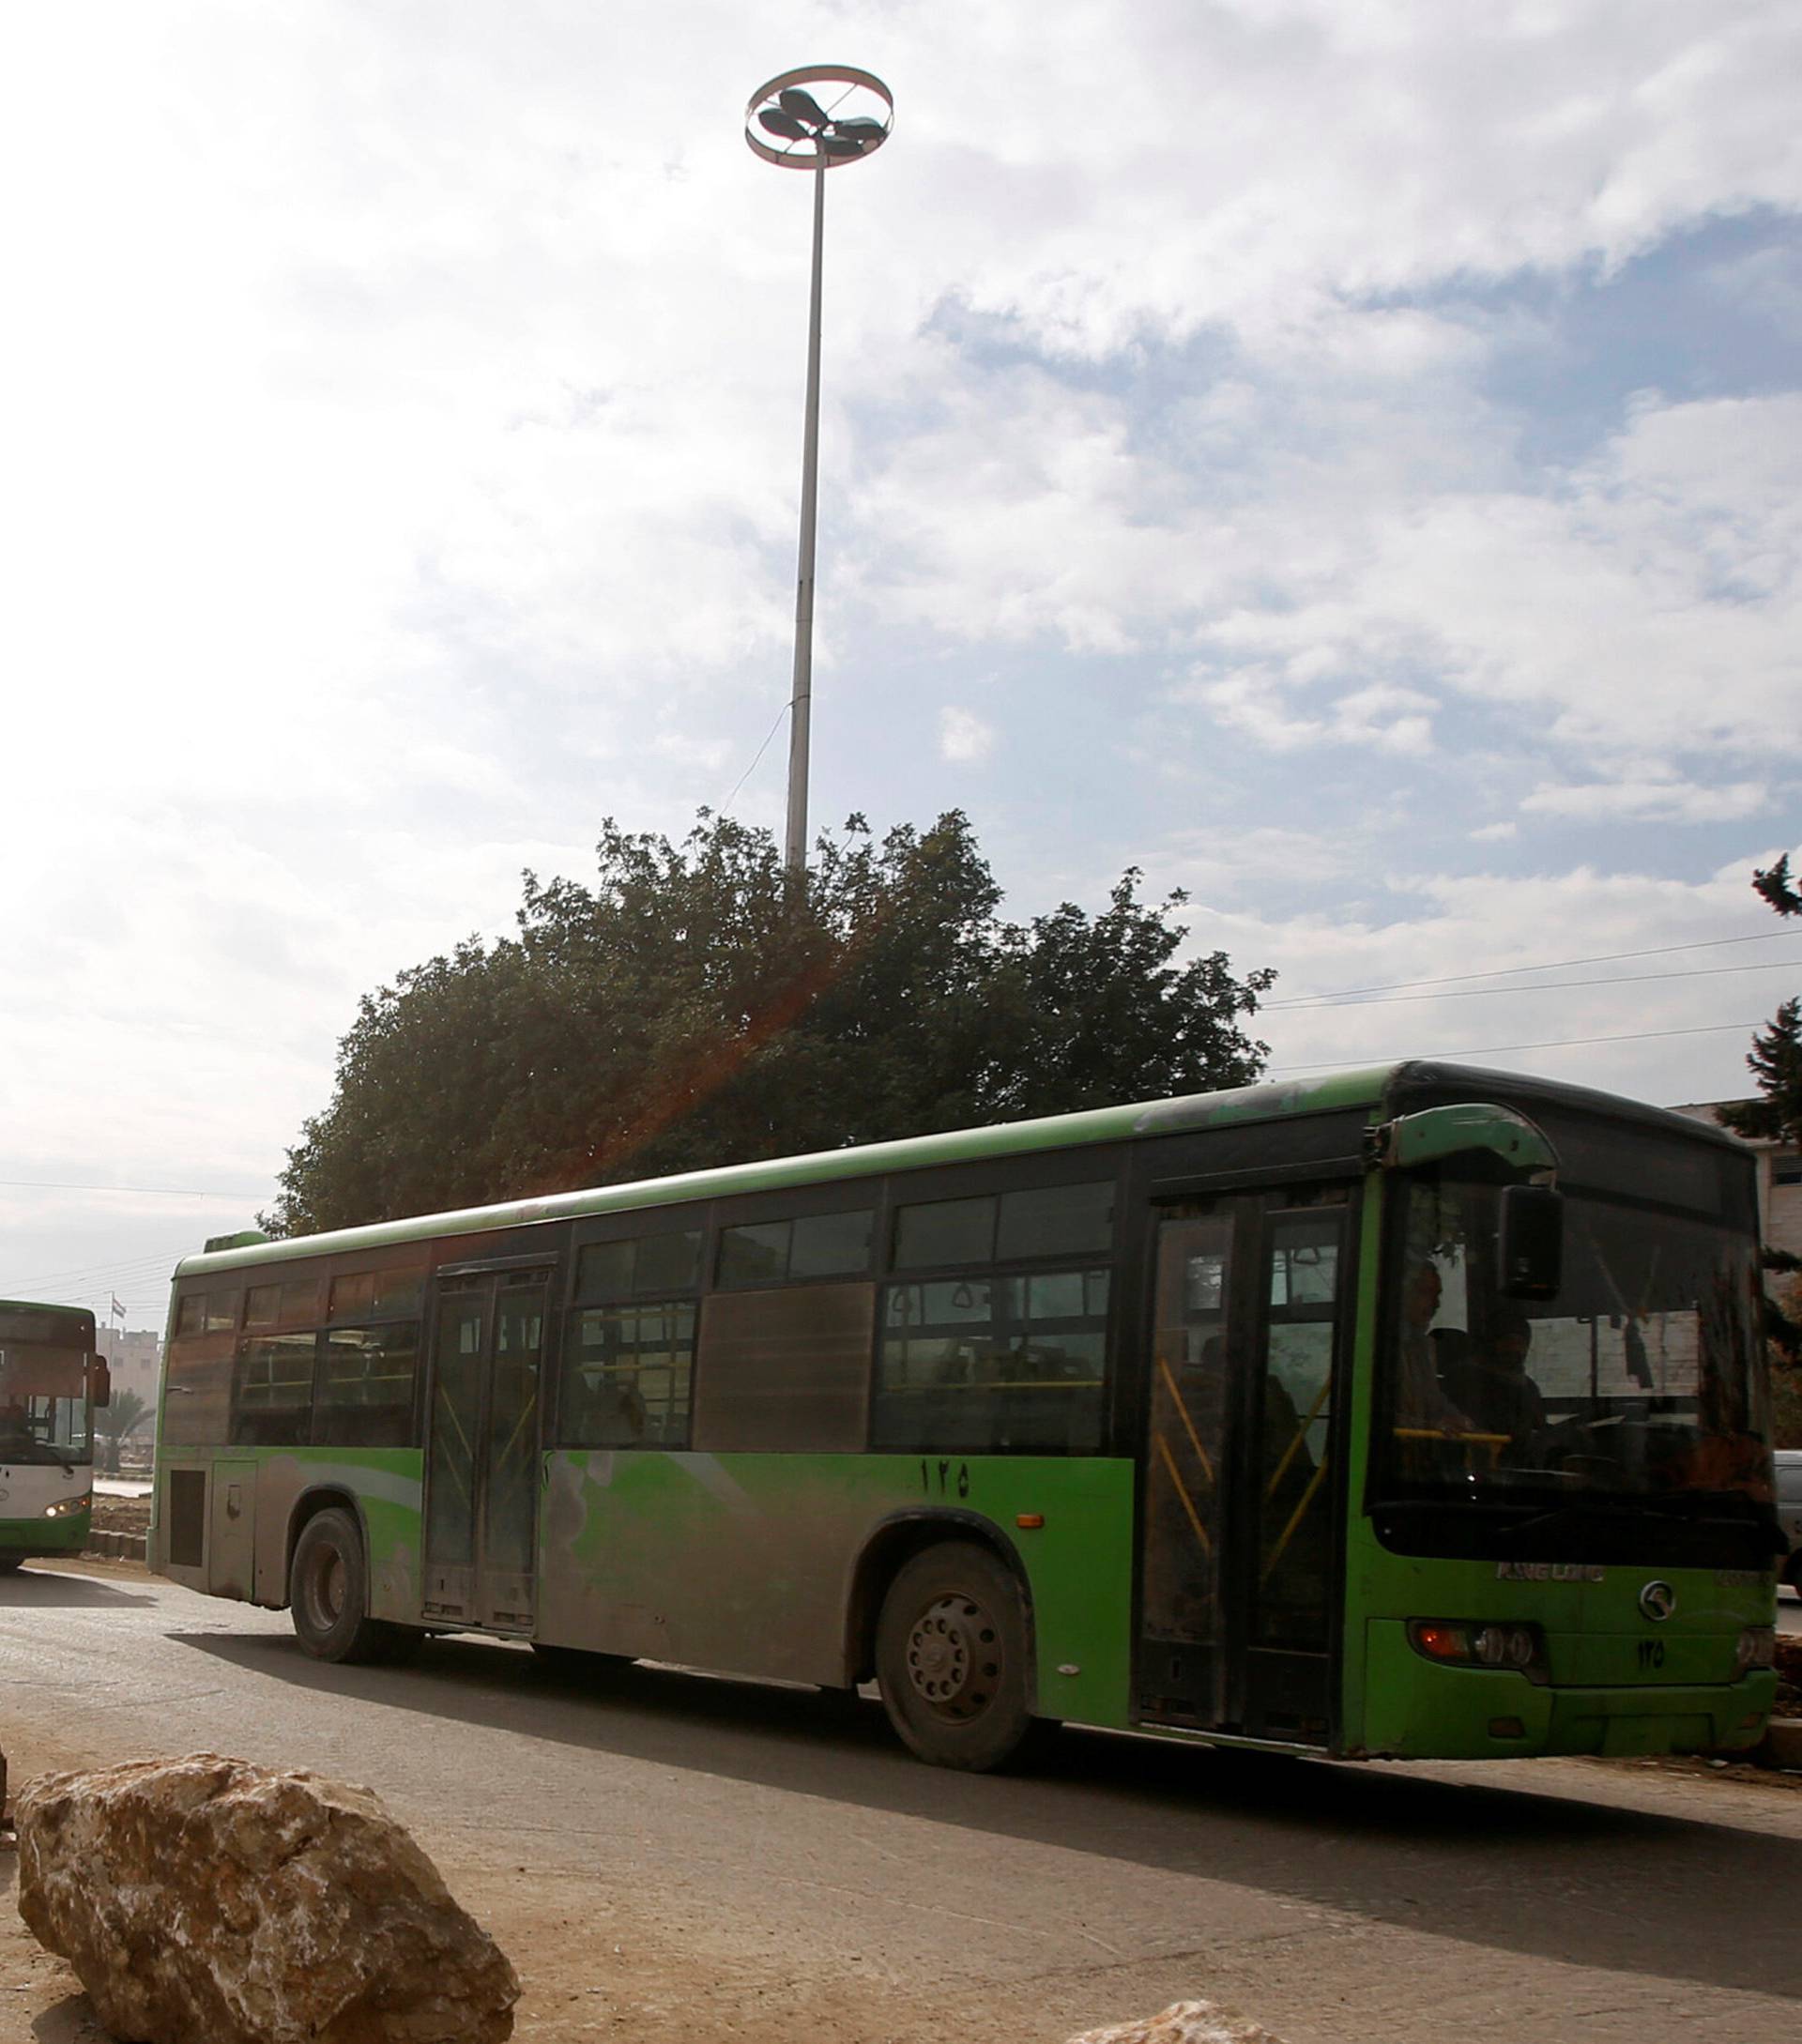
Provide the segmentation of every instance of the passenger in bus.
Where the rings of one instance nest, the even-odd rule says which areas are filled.
[[[1402,1326],[1399,1348],[1395,1426],[1399,1429],[1454,1436],[1476,1430],[1463,1410],[1441,1386],[1429,1330],[1442,1298],[1442,1279],[1434,1263],[1423,1259],[1411,1270],[1402,1293]]]
[[[1532,1339],[1532,1322],[1519,1311],[1505,1310],[1492,1318],[1487,1343],[1478,1348],[1465,1335],[1458,1344],[1440,1344],[1439,1337],[1454,1331],[1435,1330],[1436,1345],[1441,1346],[1439,1378],[1445,1395],[1474,1420],[1475,1431],[1507,1435],[1517,1442],[1547,1426],[1547,1413],[1538,1386],[1525,1370]]]
[[[582,1441],[590,1446],[627,1446],[638,1444],[646,1434],[648,1415],[644,1400],[636,1386],[609,1378],[596,1383],[586,1380],[587,1394],[579,1419]]]

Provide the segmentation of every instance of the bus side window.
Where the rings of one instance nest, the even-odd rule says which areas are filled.
[[[884,1289],[872,1446],[893,1450],[963,1450],[972,1452],[1084,1451],[1099,1446],[1110,1272],[1105,1267],[893,1284]]]
[[[326,1335],[313,1437],[315,1443],[403,1446],[417,1444],[414,1422],[420,1323],[410,1319],[372,1328],[334,1328]]]
[[[681,1448],[687,1444],[697,1310],[693,1300],[633,1302],[577,1309],[571,1314],[565,1347],[557,1436],[560,1446],[581,1448],[636,1447]]]
[[[703,1233],[699,1227],[666,1227],[652,1232],[591,1243],[578,1249],[575,1304],[567,1318],[555,1437],[559,1446],[569,1448],[682,1448],[688,1445]]]
[[[246,1336],[238,1345],[234,1380],[231,1440],[234,1445],[308,1445],[312,1438],[313,1377],[317,1335],[310,1333],[269,1336]]]

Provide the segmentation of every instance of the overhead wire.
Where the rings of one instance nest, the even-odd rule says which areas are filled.
[[[783,705],[765,738],[744,771],[723,802],[718,805],[718,814],[723,816],[728,813],[731,803],[756,768],[785,717],[788,715],[793,707],[792,700]]]
[[[1745,936],[1704,940],[1556,961],[1546,961],[1358,988],[1329,990],[1260,1004],[1263,1012],[1371,995],[1394,993],[1417,988],[1457,984],[1470,980],[1513,976],[1520,973],[1566,969],[1592,965],[1673,954],[1693,950],[1795,938],[1796,931],[1778,930]]]
[[[1765,1026],[1761,1020],[1690,1028],[1568,1039],[1547,1040],[1513,1045],[1443,1051],[1408,1053],[1407,1058],[1445,1060],[1484,1056],[1505,1055],[1531,1050],[1627,1043],[1710,1033],[1754,1031]],[[1403,1061],[1398,1057],[1364,1057],[1353,1059],[1345,1056],[1309,1063],[1289,1064],[1266,1068],[1269,1074],[1343,1068],[1350,1063],[1381,1063]]]
[[[227,1188],[218,1189],[178,1188],[160,1186],[142,1186],[84,1182],[54,1182],[0,1179],[0,1188],[49,1189],[66,1191],[114,1193],[141,1197],[175,1197],[229,1200],[259,1199],[267,1197],[267,1192]]]
[[[51,1288],[131,1284],[143,1281],[160,1272],[166,1273],[172,1261],[191,1251],[193,1238],[188,1237],[182,1243],[153,1253],[85,1266],[69,1267],[27,1278],[0,1282],[0,1290],[16,1297]]]
[[[1306,1013],[1316,1009],[1345,1008],[1466,998],[1520,995],[1608,986],[1618,986],[1692,978],[1776,970],[1793,970],[1802,964],[1802,958],[1765,964],[1698,969],[1649,974],[1615,976],[1514,986],[1449,986],[1437,991],[1384,993],[1356,996],[1298,998],[1287,1002],[1261,1003],[1260,1012]]]

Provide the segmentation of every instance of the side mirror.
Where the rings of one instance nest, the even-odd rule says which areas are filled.
[[[107,1407],[111,1401],[111,1388],[110,1368],[98,1355],[90,1362],[90,1396],[93,1407],[99,1409]]]
[[[1564,1201],[1562,1194],[1549,1186],[1518,1183],[1504,1187],[1500,1196],[1496,1250],[1498,1289],[1504,1296],[1545,1301],[1555,1296],[1561,1286],[1564,1233]]]

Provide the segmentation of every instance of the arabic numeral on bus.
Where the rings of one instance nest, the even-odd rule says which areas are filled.
[[[1665,1644],[1660,1640],[1641,1640],[1638,1645],[1638,1655],[1639,1666],[1642,1669],[1660,1669],[1665,1663]]]
[[[968,1462],[954,1464],[948,1459],[940,1459],[934,1464],[922,1457],[920,1464],[923,1493],[948,1496],[954,1488],[960,1499],[968,1498],[971,1487]]]

